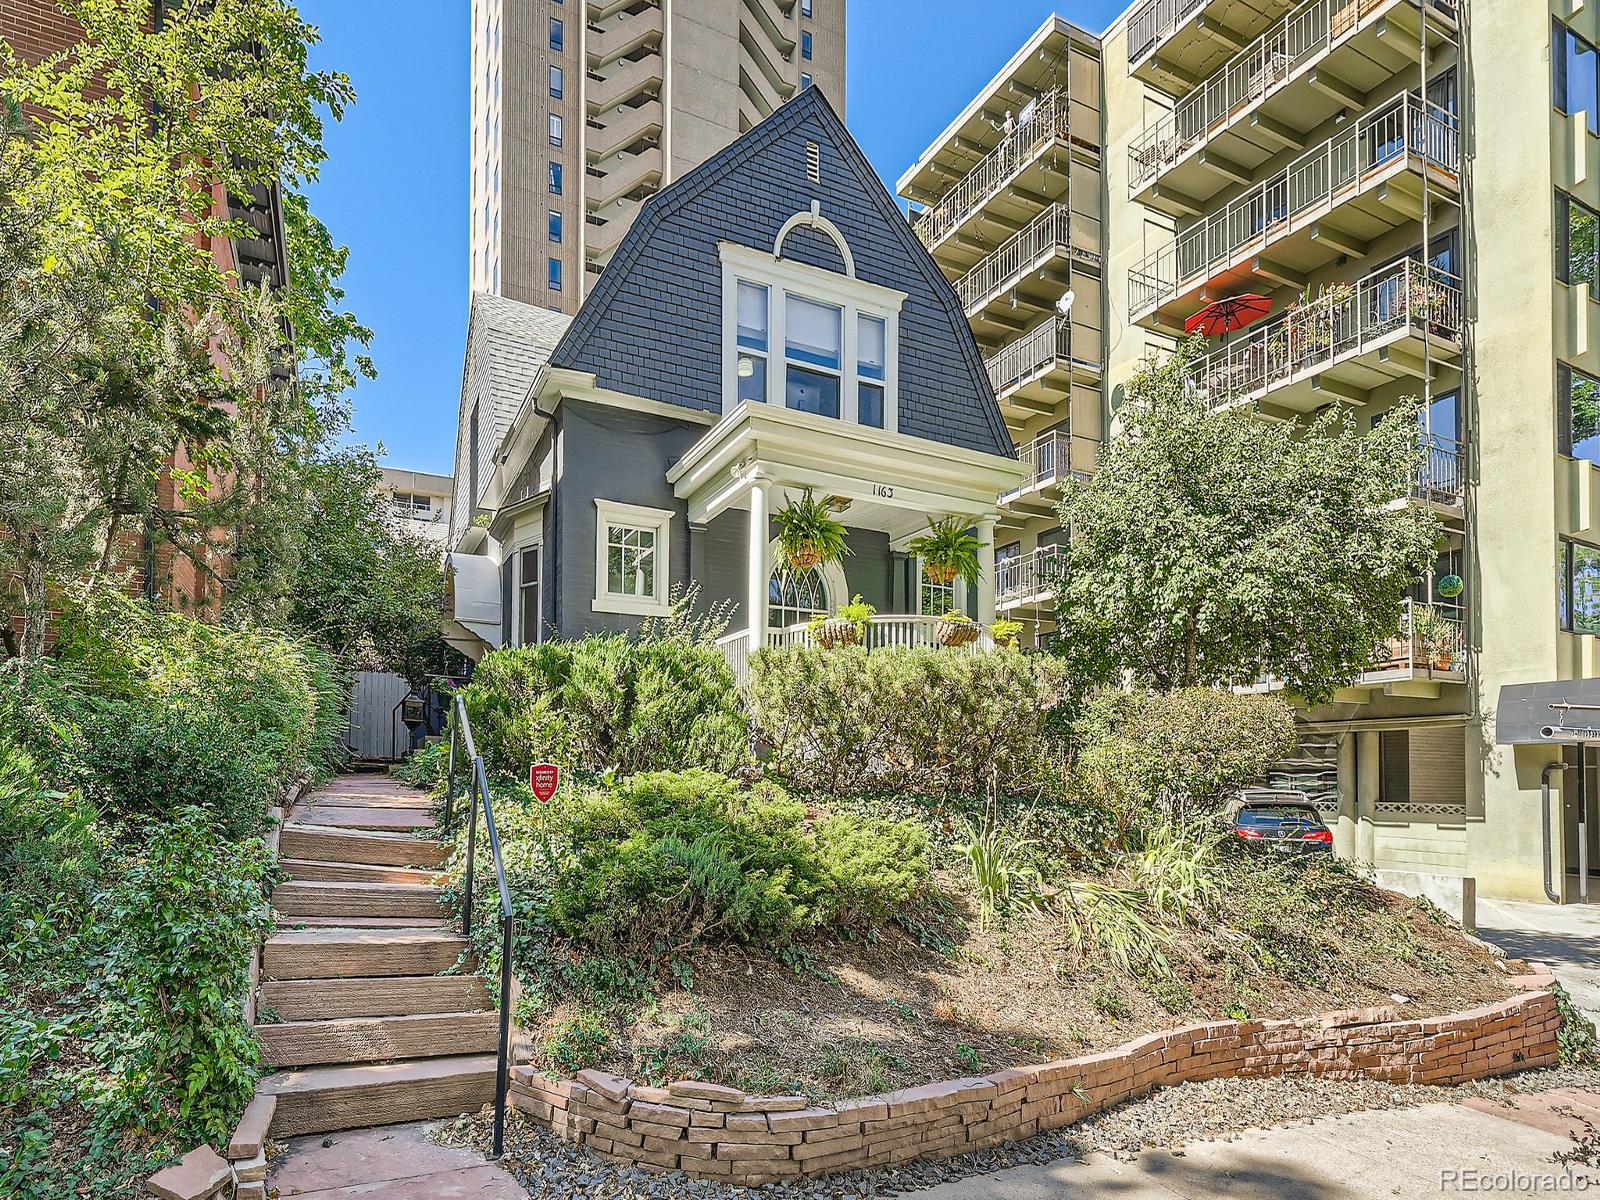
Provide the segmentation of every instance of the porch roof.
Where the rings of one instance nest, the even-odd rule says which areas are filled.
[[[1026,471],[1015,458],[972,450],[753,401],[745,401],[710,428],[666,474],[677,496],[688,504],[690,522],[703,524],[727,509],[747,507],[750,485],[764,478],[780,490],[812,488],[818,496],[838,496],[852,502],[845,519],[848,524],[904,536],[921,530],[930,516],[960,515],[978,519],[995,516],[998,495],[1018,486]]]

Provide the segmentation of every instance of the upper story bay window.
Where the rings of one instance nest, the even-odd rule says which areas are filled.
[[[724,411],[746,401],[779,403],[797,411],[893,431],[898,426],[898,317],[904,294],[853,277],[729,243],[723,243],[725,372]]]

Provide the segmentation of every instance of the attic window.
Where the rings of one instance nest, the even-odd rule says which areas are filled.
[[[806,160],[807,174],[810,181],[814,183],[820,183],[820,148],[817,142],[807,141],[806,146]]]

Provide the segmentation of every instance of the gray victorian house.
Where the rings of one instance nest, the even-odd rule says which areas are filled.
[[[995,614],[994,528],[998,498],[1023,476],[985,368],[956,295],[821,92],[812,88],[650,199],[575,317],[479,293],[472,301],[456,454],[451,637],[474,656],[490,648],[634,628],[695,582],[702,602],[731,601],[736,615],[724,647],[738,666],[753,645],[803,639],[803,622],[858,595],[877,608],[870,644],[930,641],[932,618],[957,607],[987,623]],[[826,500],[847,527],[851,554],[843,563],[795,573],[776,561],[770,517],[806,490]],[[978,587],[929,583],[906,544],[937,518],[969,520],[984,546]]]

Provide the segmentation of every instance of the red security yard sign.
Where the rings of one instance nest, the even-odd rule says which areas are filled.
[[[548,763],[534,764],[530,769],[530,787],[536,798],[542,803],[548,803],[556,793],[559,783],[560,769],[557,765]]]

